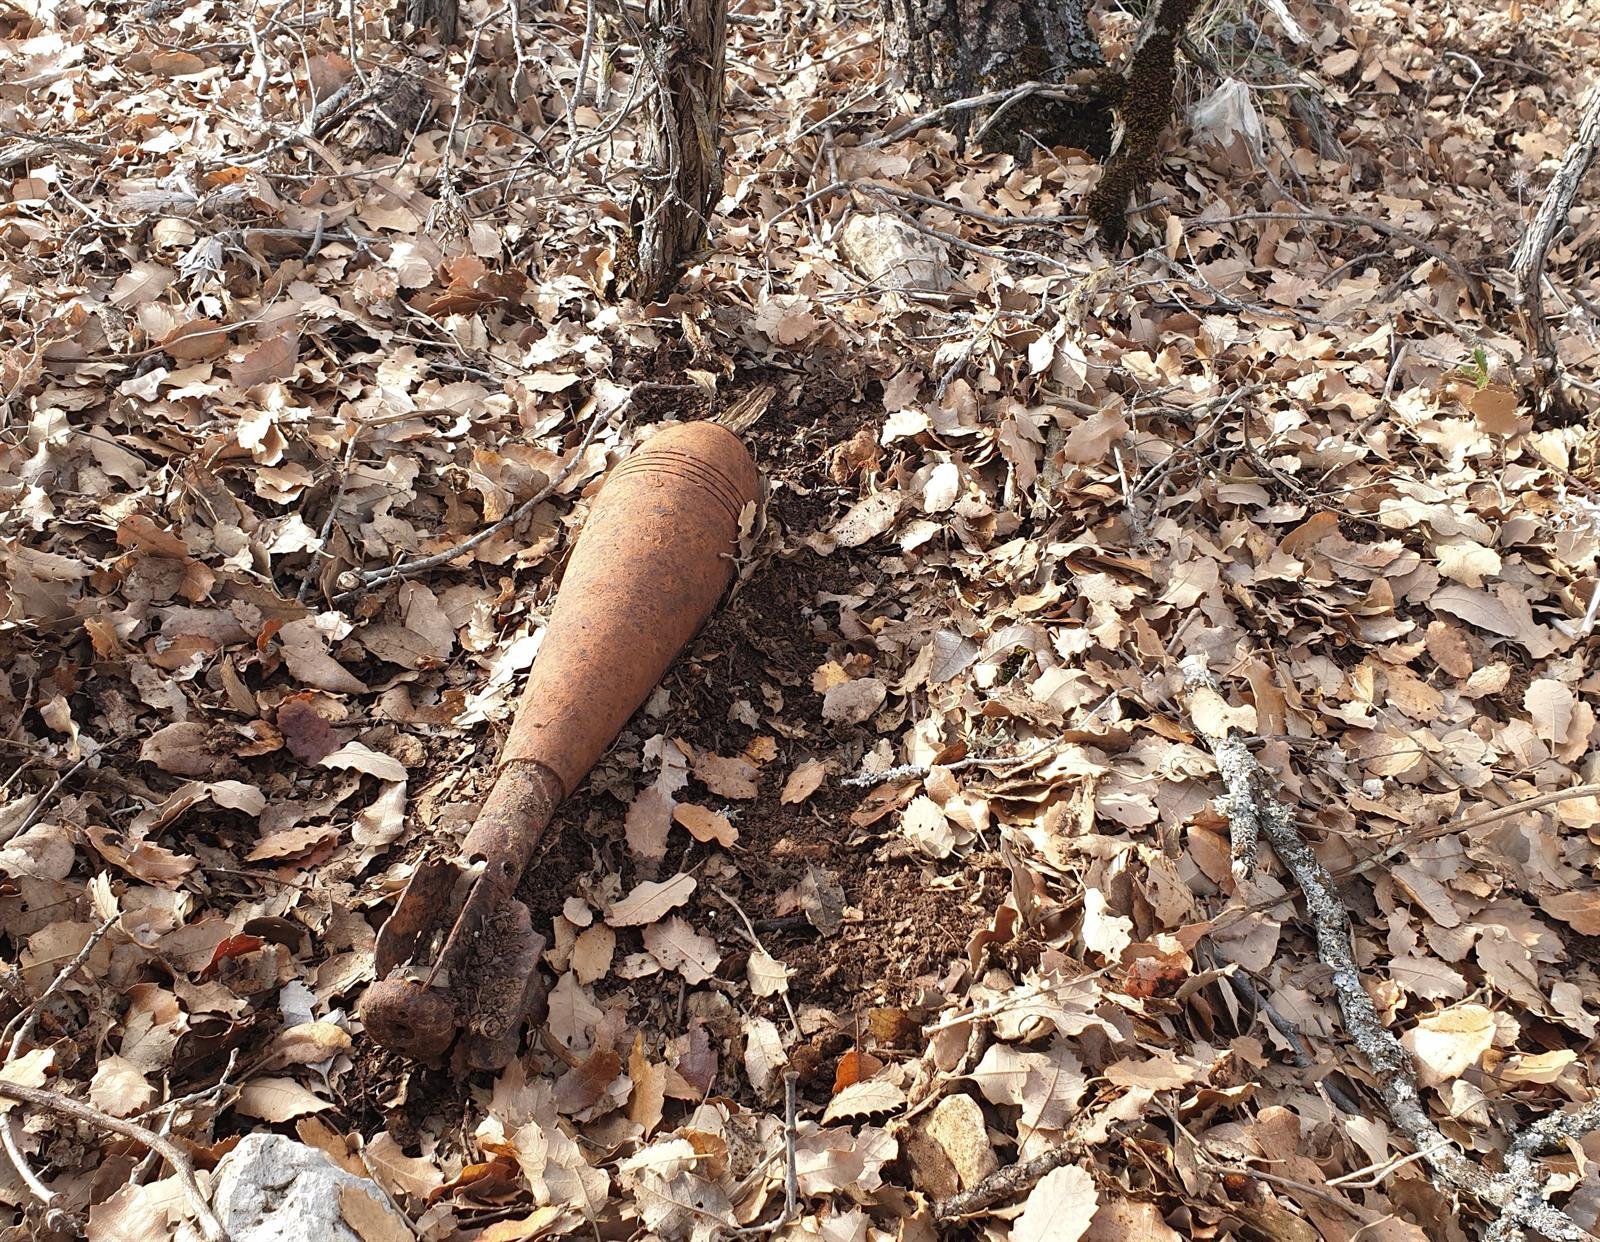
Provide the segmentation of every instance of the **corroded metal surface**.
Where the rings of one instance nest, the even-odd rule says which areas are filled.
[[[587,522],[565,572],[540,652],[526,688],[501,760],[532,759],[548,765],[571,791],[584,777],[715,606],[729,580],[741,506],[755,497],[757,475],[739,438],[716,424],[695,423],[664,430],[612,471]]]
[[[439,1062],[454,1046],[458,1061],[471,1068],[496,1069],[516,1054],[524,1024],[544,1021],[546,1000],[538,963],[546,943],[514,892],[557,806],[578,785],[716,605],[730,578],[741,510],[756,497],[757,471],[739,439],[720,425],[694,422],[662,431],[612,472],[600,492],[566,569],[545,636],[503,751],[495,786],[455,857],[421,864],[377,938],[374,982],[359,1007],[366,1030],[379,1042],[420,1060]]]

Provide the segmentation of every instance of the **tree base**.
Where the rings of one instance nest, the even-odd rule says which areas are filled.
[[[1085,15],[1083,0],[888,0],[888,47],[892,59],[905,66],[910,85],[930,104],[939,105],[1032,82],[1065,83],[1074,73],[1105,68],[1103,53]],[[1110,104],[1103,101],[1054,100],[1035,95],[985,113],[965,112],[951,126],[963,140],[976,130],[985,151],[1025,152],[1035,141],[1046,146],[1073,146],[1102,158],[1110,150],[1112,125]]]
[[[616,270],[618,291],[646,301],[657,299],[673,287],[682,271],[707,246],[709,217],[721,194],[722,181],[720,112],[724,73],[727,0],[647,0],[642,72],[646,74],[644,121],[640,138],[641,171],[629,204],[630,244],[620,256]]]
[[[416,30],[431,29],[437,33],[442,43],[448,45],[455,41],[458,33],[460,20],[460,0],[407,0],[405,12],[406,19]]]

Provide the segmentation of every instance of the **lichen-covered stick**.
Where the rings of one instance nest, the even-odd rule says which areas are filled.
[[[1389,1117],[1417,1148],[1438,1182],[1471,1194],[1500,1213],[1486,1236],[1496,1242],[1510,1242],[1529,1229],[1557,1242],[1584,1242],[1594,1236],[1544,1199],[1533,1156],[1565,1137],[1583,1135],[1600,1123],[1600,1102],[1534,1124],[1511,1141],[1504,1172],[1491,1175],[1473,1161],[1435,1125],[1422,1100],[1410,1054],[1382,1022],[1361,980],[1353,949],[1349,915],[1328,869],[1318,860],[1250,750],[1245,737],[1227,724],[1218,729],[1213,722],[1227,716],[1207,707],[1205,695],[1218,695],[1218,685],[1203,657],[1190,654],[1180,664],[1190,715],[1211,749],[1227,792],[1218,805],[1236,833],[1242,826],[1253,854],[1255,832],[1262,834],[1299,885],[1314,929],[1319,961],[1331,969],[1337,1005],[1346,1032],[1371,1065]],[[1236,870],[1242,855],[1235,843]]]

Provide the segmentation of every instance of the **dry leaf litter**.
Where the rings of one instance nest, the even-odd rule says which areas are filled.
[[[609,296],[626,217],[636,47],[608,17],[582,83],[584,9],[468,6],[458,46],[395,37],[379,6],[105,5],[0,3],[0,937],[10,1083],[54,1091],[170,1139],[204,1188],[244,1136],[290,1135],[325,1154],[352,1237],[508,1242],[564,1235],[706,1240],[755,1223],[789,1239],[1454,1239],[1479,1231],[1485,1205],[1441,1193],[1380,1105],[1382,1085],[1348,1040],[1296,886],[1272,853],[1241,866],[1211,738],[1242,738],[1352,913],[1359,987],[1416,1063],[1426,1114],[1470,1159],[1497,1170],[1508,1130],[1590,1099],[1600,984],[1600,805],[1597,781],[1594,640],[1600,485],[1587,429],[1536,422],[1513,373],[1523,359],[1498,276],[1572,136],[1600,31],[1585,2],[1221,6],[1196,28],[1176,125],[1130,256],[1108,253],[1076,218],[1100,166],[1072,149],[982,156],[934,128],[873,145],[913,111],[882,59],[871,5],[736,6],[729,47],[726,187],[710,253],[664,305]],[[470,824],[572,538],[602,473],[664,420],[713,415],[750,396],[765,410],[747,434],[770,491],[742,546],[736,590],[559,817],[524,885],[554,978],[547,1030],[501,1075],[456,1076],[379,1053],[353,1020],[378,924],[421,857]],[[3,1237],[50,1236],[79,1217],[101,1242],[205,1228],[173,1165],[105,1127],[9,1103],[3,1121],[51,1210],[0,1160]],[[1549,262],[1564,368],[1581,390],[1598,378],[1595,172]],[[1591,1136],[1546,1160],[1551,1192],[1581,1227],[1600,1214],[1600,1144]],[[1097,14],[1108,48],[1127,46],[1135,16]],[[1029,1161],[1035,1175],[1007,1196],[981,1192]]]

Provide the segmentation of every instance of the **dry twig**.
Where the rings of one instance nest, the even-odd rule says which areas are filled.
[[[770,959],[772,955],[768,952],[758,936],[756,928],[740,904],[719,885],[712,884],[713,891],[737,914],[744,927],[744,933],[752,946]],[[781,994],[797,1040],[802,1039],[803,1035],[793,1003],[786,987]]]
[[[353,571],[341,576],[340,584],[348,589],[333,602],[341,603],[368,589],[395,581],[405,580],[445,565],[480,546],[508,527],[514,526],[557,491],[582,459],[609,410],[603,405],[592,418],[579,445],[568,459],[539,491],[494,522],[445,551],[377,570]]]
[[[61,772],[49,788],[38,797],[32,808],[13,830],[0,834],[0,846],[29,831],[39,823],[48,810],[58,792],[72,776],[87,765],[91,756],[86,754],[81,757],[69,768]]]
[[[62,968],[40,996],[22,1009],[8,1024],[1,1039],[8,1040],[5,1061],[8,1065],[17,1060],[31,1035],[48,1001],[63,988],[88,959],[96,947],[118,920],[114,917],[104,921],[88,938],[78,953]],[[18,1142],[18,1123],[15,1115],[8,1114],[0,1128],[0,1141],[19,1176],[30,1192],[45,1208],[47,1225],[54,1221],[61,1225],[67,1224],[66,1213],[55,1205],[59,1195],[45,1185],[32,1168]]]
[[[228,1235],[213,1212],[207,1195],[199,1184],[193,1165],[186,1154],[171,1140],[141,1125],[111,1116],[103,1111],[54,1091],[29,1087],[0,1079],[0,1097],[67,1117],[138,1142],[161,1155],[176,1175],[195,1212],[205,1242],[229,1242]]]
[[[790,1069],[784,1074],[785,1097],[784,1153],[785,1159],[785,1211],[777,1220],[767,1223],[748,1226],[731,1231],[736,1236],[774,1233],[786,1227],[795,1217],[799,1209],[798,1176],[796,1153],[797,1129],[797,1093],[798,1073]],[[772,1160],[770,1156],[752,1174],[758,1173]],[[736,1191],[735,1200],[741,1197]]]
[[[1063,1142],[1026,1161],[1002,1167],[970,1188],[934,1205],[933,1213],[935,1220],[944,1221],[976,1214],[1000,1202],[1013,1199],[1030,1189],[1047,1174],[1067,1163],[1074,1156],[1074,1147]]]
[[[962,113],[979,110],[995,105],[1006,109],[1026,98],[1033,97],[1056,101],[1083,101],[1094,98],[1102,89],[1096,85],[1067,85],[1030,80],[1014,87],[992,91],[952,101],[937,108],[913,116],[888,133],[861,144],[863,150],[880,148]]]
[[[1449,269],[1466,289],[1475,304],[1481,305],[1486,301],[1482,281],[1468,270],[1463,263],[1447,250],[1408,231],[1374,218],[1352,213],[1286,212],[1265,211],[1240,213],[1216,218],[1196,217],[1185,222],[1186,227],[1203,227],[1257,221],[1277,221],[1293,223],[1318,224],[1347,228],[1364,228],[1428,254]]]

